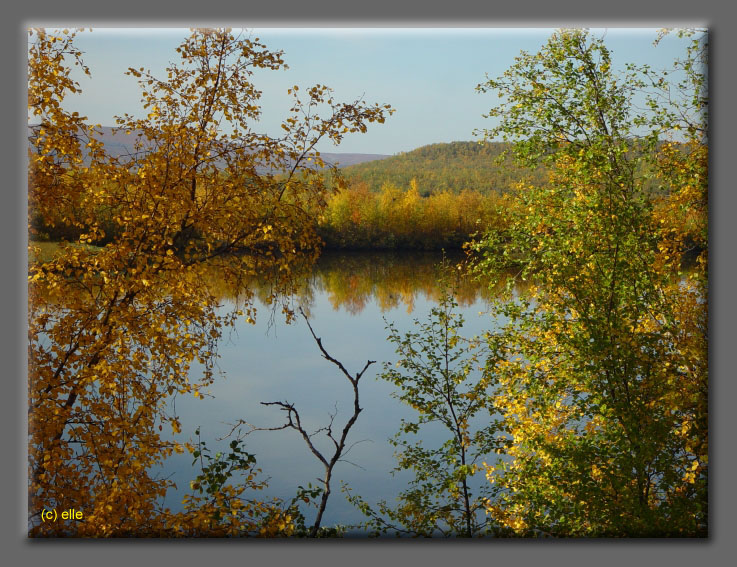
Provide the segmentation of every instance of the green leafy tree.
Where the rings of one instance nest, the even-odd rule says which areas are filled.
[[[614,75],[610,53],[602,41],[581,30],[563,30],[555,33],[537,54],[522,53],[504,75],[478,86],[481,92],[495,92],[503,101],[487,114],[499,123],[484,134],[514,142],[513,155],[523,165],[547,164],[551,170],[548,182],[521,190],[517,206],[510,209],[509,230],[489,234],[475,247],[484,256],[477,268],[492,276],[500,267],[517,266],[517,277],[533,281],[527,291],[495,307],[508,320],[489,342],[497,357],[489,362],[500,384],[494,398],[510,434],[508,458],[486,468],[488,478],[501,492],[488,505],[489,514],[513,534],[567,536],[693,536],[706,534],[707,511],[706,344],[706,294],[698,282],[680,275],[681,248],[672,249],[650,189],[655,182],[665,194],[678,194],[677,175],[664,167],[664,143],[677,125],[651,113],[636,113],[636,97],[642,96],[643,74],[632,68],[624,80]]]
[[[390,442],[397,448],[398,465],[393,472],[411,471],[414,475],[408,489],[398,494],[398,505],[392,506],[385,501],[380,502],[376,511],[358,496],[348,496],[370,519],[368,524],[376,534],[389,532],[417,537],[472,537],[491,533],[493,524],[485,517],[484,504],[495,489],[490,486],[472,487],[472,479],[482,468],[481,460],[504,445],[503,437],[497,435],[500,425],[492,418],[493,410],[489,403],[490,375],[480,362],[482,343],[478,340],[464,339],[459,333],[464,323],[463,316],[456,312],[457,303],[446,286],[437,307],[432,308],[428,322],[414,321],[418,330],[401,334],[393,324],[389,324],[389,340],[396,345],[396,352],[400,357],[395,366],[385,363],[381,378],[394,384],[398,389],[394,396],[417,412],[417,420],[402,420],[399,432]],[[450,435],[440,446],[428,447],[415,437],[438,426]]]

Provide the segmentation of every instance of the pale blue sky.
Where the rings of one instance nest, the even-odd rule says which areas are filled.
[[[390,103],[397,111],[382,125],[371,125],[368,133],[348,136],[338,148],[327,142],[317,149],[324,151],[379,153],[392,154],[432,143],[475,139],[473,129],[491,127],[491,122],[481,116],[496,103],[492,94],[478,94],[474,88],[488,76],[497,77],[509,67],[520,50],[536,52],[552,33],[553,29],[483,28],[360,28],[338,29],[274,28],[249,30],[272,50],[283,50],[288,71],[260,71],[253,77],[257,88],[263,91],[261,123],[256,130],[279,136],[279,123],[287,116],[291,101],[285,90],[296,83],[302,89],[319,82],[335,89],[336,100],[348,102],[362,96],[366,102]],[[167,63],[176,59],[175,48],[189,32],[185,29],[139,28],[96,28],[78,35],[77,42],[92,73],[92,78],[79,77],[82,95],[70,97],[66,106],[87,116],[92,123],[114,126],[114,116],[126,113],[141,115],[138,86],[134,78],[123,75],[127,67],[145,67],[162,76]],[[653,47],[657,29],[592,29],[596,35],[603,35],[612,55],[615,67],[622,68],[626,62],[647,63],[656,69],[670,66],[673,60],[684,55],[686,42],[673,36]]]

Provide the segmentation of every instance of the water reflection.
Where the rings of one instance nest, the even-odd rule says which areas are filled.
[[[310,261],[279,270],[259,264],[257,257],[220,257],[192,274],[191,289],[212,293],[219,301],[218,317],[250,303],[261,304],[255,326],[245,316],[237,318],[218,345],[217,380],[198,396],[175,396],[166,414],[180,417],[182,433],[160,433],[164,441],[186,441],[201,425],[204,439],[213,450],[225,449],[227,441],[219,441],[240,418],[264,428],[282,423],[280,413],[260,405],[262,401],[288,400],[295,403],[312,431],[317,430],[337,411],[336,420],[342,420],[351,406],[350,390],[322,359],[301,320],[285,326],[278,308],[304,307],[329,350],[350,369],[361,368],[368,358],[386,363],[396,359],[393,345],[387,341],[386,319],[409,331],[413,318],[425,319],[442,292],[437,267],[444,255],[432,252],[354,253],[324,253],[314,265]],[[407,477],[388,475],[395,463],[392,447],[385,441],[396,432],[402,419],[410,418],[413,412],[392,398],[393,386],[369,376],[362,382],[361,403],[364,410],[351,435],[351,442],[359,442],[348,457],[355,467],[343,462],[335,474],[370,502],[393,497],[405,487]],[[284,431],[249,436],[246,449],[256,455],[264,477],[269,481],[268,497],[293,498],[297,486],[312,482],[321,472],[300,438]],[[478,315],[493,294],[486,282],[477,281],[454,267],[465,259],[464,254],[447,254],[447,263],[453,267],[447,277],[467,321],[466,336],[477,335],[489,328],[489,319]],[[179,488],[168,491],[165,505],[177,512],[197,471],[189,454],[170,456],[161,467],[149,471],[155,481],[172,480]],[[341,496],[337,488],[326,512],[325,523],[358,523],[365,518]],[[39,288],[34,300],[39,307],[53,305],[62,313],[70,296]],[[191,382],[199,381],[205,369],[194,363],[188,376]],[[170,293],[165,280],[155,299],[166,304]],[[120,359],[121,376],[134,367],[132,362]],[[96,275],[90,278],[89,296],[98,294]],[[279,331],[269,333],[269,310]],[[442,442],[442,437],[426,436],[423,442]],[[141,326],[151,325],[150,317],[140,317]],[[243,278],[241,268],[246,264],[250,275]],[[130,342],[138,341],[138,335],[129,333]],[[149,377],[143,368],[140,379]]]
[[[370,302],[375,301],[382,313],[401,307],[409,314],[413,313],[419,297],[435,303],[441,295],[440,266],[444,262],[447,268],[444,272],[447,284],[453,291],[459,306],[467,307],[480,301],[488,302],[499,290],[489,288],[489,282],[470,275],[466,269],[468,257],[461,250],[447,253],[428,251],[413,251],[373,252],[367,251],[345,252],[325,251],[314,264],[308,263],[293,267],[290,280],[281,279],[283,285],[275,287],[276,275],[261,273],[239,286],[234,286],[220,276],[223,266],[213,266],[208,280],[212,292],[222,300],[241,304],[246,298],[244,289],[249,290],[248,295],[257,298],[263,306],[272,306],[276,303],[293,306],[300,305],[309,313],[317,295],[326,295],[334,309],[357,315],[361,314]]]
[[[293,296],[282,299],[292,307],[303,306],[329,352],[351,370],[361,369],[368,358],[377,361],[361,384],[361,414],[348,440],[358,443],[336,471],[335,491],[326,510],[325,524],[358,524],[366,518],[339,493],[343,481],[372,505],[383,499],[391,500],[407,486],[408,473],[389,474],[396,464],[393,447],[386,441],[397,432],[402,420],[416,418],[414,411],[392,397],[395,386],[377,378],[383,364],[396,362],[395,346],[387,340],[386,322],[391,321],[403,332],[413,329],[413,319],[426,320],[442,291],[437,267],[443,258],[442,253],[340,253],[324,253],[313,267],[305,268],[291,290]],[[342,427],[352,407],[349,384],[320,355],[303,321],[298,318],[286,326],[278,312],[271,328],[265,310],[272,309],[282,300],[272,298],[273,285],[255,279],[249,283],[254,296],[261,305],[255,326],[239,320],[232,335],[219,346],[219,367],[225,378],[214,383],[205,402],[190,397],[177,400],[177,411],[187,432],[200,425],[209,445],[218,448],[218,439],[232,429],[232,424],[242,419],[259,427],[276,427],[282,424],[283,415],[260,402],[287,401],[298,407],[303,422],[312,432],[324,427],[336,411],[336,427]],[[312,482],[321,474],[318,464],[299,436],[287,431],[249,434],[246,449],[254,454],[268,482],[268,497],[293,498],[297,486]],[[449,278],[466,323],[462,335],[469,337],[483,333],[494,323],[481,313],[494,293],[485,282],[475,280],[454,267]],[[172,457],[164,472],[181,487],[186,487],[192,475],[191,457]],[[221,285],[222,310],[230,310],[244,298]],[[423,433],[422,440],[428,446],[443,444],[446,433],[430,429]],[[175,509],[184,492],[169,493],[166,504]],[[464,254],[447,255],[446,260],[452,267],[464,260]],[[481,474],[474,481],[476,489],[485,481]],[[325,441],[316,435],[316,444]]]
[[[406,253],[379,253],[325,254],[319,259],[311,283],[315,289],[326,294],[335,309],[342,309],[354,315],[361,313],[369,302],[375,299],[382,312],[404,306],[407,313],[413,313],[418,296],[435,301],[441,296],[441,286],[439,276],[439,265],[443,258],[442,254],[422,252]],[[461,306],[468,306],[480,299],[488,299],[490,295],[487,286],[467,275],[455,266],[465,261],[465,255],[457,253],[445,256],[446,263],[452,268],[449,272],[449,283],[455,292],[456,299]]]

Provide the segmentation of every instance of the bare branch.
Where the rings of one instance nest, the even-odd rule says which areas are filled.
[[[361,468],[358,464],[342,459],[357,442],[352,444],[346,448],[346,440],[350,430],[356,421],[362,409],[359,403],[359,397],[358,382],[370,365],[376,361],[368,360],[361,371],[354,376],[349,372],[341,362],[331,356],[324,347],[320,338],[316,336],[307,316],[300,306],[299,311],[305,321],[324,358],[337,366],[352,385],[354,396],[353,413],[342,429],[340,436],[337,440],[333,433],[333,425],[338,412],[336,403],[335,412],[331,413],[328,425],[318,429],[313,434],[308,434],[301,424],[299,413],[292,403],[286,402],[260,402],[264,406],[274,405],[287,413],[287,421],[282,426],[269,428],[256,428],[248,424],[252,431],[271,431],[291,428],[299,432],[310,450],[323,465],[325,473],[323,478],[318,479],[324,486],[323,492],[315,521],[310,530],[310,536],[314,537],[318,532],[330,493],[330,484],[334,467],[340,460]],[[322,432],[333,442],[334,450],[330,459],[326,458],[321,451],[316,448],[312,441],[312,437]],[[231,433],[241,424],[247,424],[241,420],[231,431]]]

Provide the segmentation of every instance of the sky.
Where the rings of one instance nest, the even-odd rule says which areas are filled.
[[[477,84],[499,76],[514,63],[521,50],[535,53],[555,30],[547,28],[329,28],[315,29],[293,28],[265,28],[245,30],[272,50],[283,50],[287,71],[258,71],[253,78],[255,86],[262,91],[262,118],[254,130],[276,136],[280,135],[280,122],[288,116],[291,100],[285,91],[294,84],[302,89],[318,83],[334,88],[336,101],[350,102],[362,97],[366,103],[389,103],[396,111],[384,124],[371,124],[367,133],[348,135],[338,148],[328,141],[318,146],[319,151],[391,154],[408,151],[432,143],[481,139],[473,131],[494,126],[483,116],[495,103],[494,94],[476,92]],[[162,77],[169,62],[177,60],[176,47],[190,31],[179,28],[96,28],[79,34],[75,40],[92,74],[91,80],[81,74],[76,76],[83,93],[70,96],[65,103],[66,108],[88,117],[89,122],[109,126],[115,125],[114,116],[127,113],[142,117],[139,88],[134,78],[123,74],[128,67],[143,67]],[[670,35],[656,47],[652,44],[658,33],[655,28],[610,28],[590,30],[595,35],[603,38],[612,55],[614,69],[623,69],[626,62],[648,64],[657,69],[670,67],[674,59],[685,56],[686,41]]]

